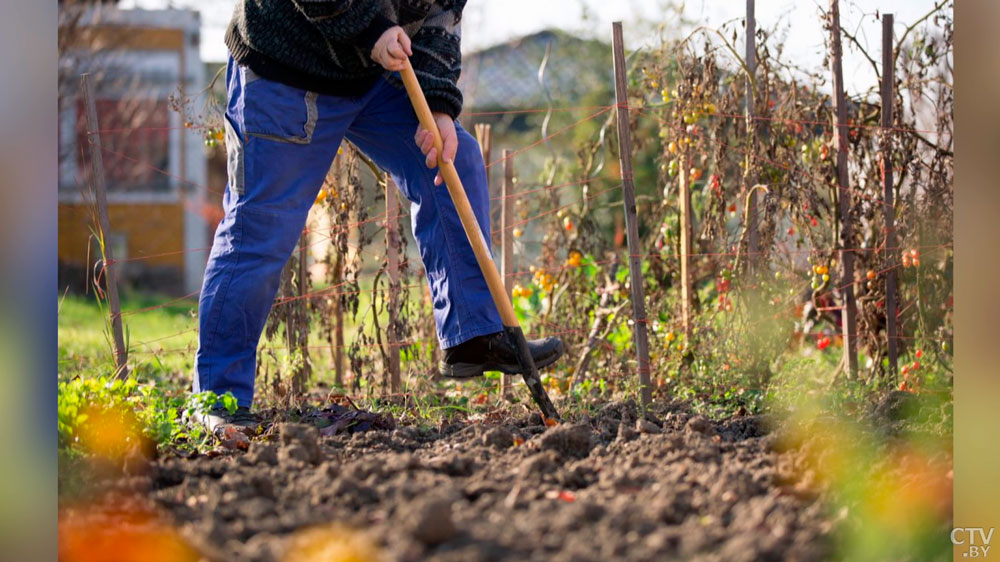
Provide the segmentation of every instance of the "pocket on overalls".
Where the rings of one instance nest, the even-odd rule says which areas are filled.
[[[245,195],[245,182],[244,149],[242,140],[229,115],[224,115],[225,139],[225,143],[227,154],[227,168],[229,184],[235,193],[240,196]]]
[[[258,76],[251,69],[243,67],[244,77],[244,121],[245,135],[283,142],[298,144],[309,144],[312,139],[318,117],[317,106],[317,93],[293,87]]]

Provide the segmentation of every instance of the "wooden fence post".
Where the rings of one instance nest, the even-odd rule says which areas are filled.
[[[848,367],[848,375],[850,379],[856,378],[858,370],[857,345],[856,340],[857,311],[854,286],[854,256],[851,250],[852,246],[851,199],[847,165],[848,144],[847,109],[844,91],[842,64],[842,53],[839,11],[839,0],[830,0],[831,13],[832,53],[832,67],[834,94],[834,105],[836,112],[836,126],[834,130],[833,141],[837,149],[837,167],[839,210],[841,225],[839,241],[842,270],[839,289],[842,296],[842,321],[845,361]]]
[[[397,195],[397,189],[391,178],[385,173],[385,203],[386,209],[385,228],[387,261],[388,295],[387,305],[388,319],[387,341],[388,355],[388,368],[390,380],[390,393],[395,394],[399,393],[401,389],[400,364],[400,341],[399,318],[400,304],[399,300],[400,286],[399,260],[400,246],[399,219],[399,203]]]
[[[689,171],[690,165],[688,148],[683,148],[679,157],[681,162],[680,169],[678,175],[679,192],[680,234],[680,260],[682,324],[686,340],[689,344],[692,333],[693,305],[692,271],[690,261],[693,247],[692,238],[692,214]]]
[[[508,299],[512,298],[512,291],[514,283],[513,229],[514,215],[514,166],[513,151],[505,149],[503,153],[503,167],[504,177],[501,186],[501,245],[502,249],[501,260],[501,273]],[[511,375],[501,374],[501,393],[504,397],[511,393]]]
[[[621,22],[613,22],[613,42],[614,70],[617,112],[617,125],[628,249],[634,324],[634,341],[637,354],[642,406],[649,405],[651,398],[650,371],[646,312],[641,268],[642,255],[638,237],[638,225],[631,157],[632,147],[628,109],[627,80]]]
[[[745,113],[747,145],[743,178],[743,191],[749,199],[748,203],[747,232],[747,273],[754,273],[757,268],[760,255],[759,242],[759,226],[757,190],[752,189],[756,180],[751,174],[755,164],[753,149],[756,143],[755,94],[756,51],[755,42],[755,0],[746,0],[746,27],[745,60],[748,72],[746,80]]]
[[[885,303],[889,372],[894,375],[898,372],[897,310],[896,293],[897,288],[896,271],[892,264],[898,253],[894,223],[894,194],[892,161],[893,91],[894,80],[893,51],[893,14],[882,14],[882,36],[881,125],[882,129],[881,146],[881,160],[883,179],[883,211],[886,234],[885,250],[883,266],[886,270],[885,287]]]
[[[112,249],[106,237],[111,233],[109,218],[106,179],[103,163],[100,129],[96,109],[96,104],[90,89],[90,73],[84,73],[81,78],[81,84],[86,110],[88,141],[93,171],[93,178],[100,233],[100,242],[103,249],[102,264],[105,277],[105,284],[108,297],[116,365],[116,378],[123,379],[128,376],[127,360],[128,352],[125,346],[117,279],[118,265],[114,260]]]

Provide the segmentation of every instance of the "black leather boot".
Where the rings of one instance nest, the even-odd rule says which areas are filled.
[[[471,378],[483,375],[485,371],[498,371],[508,374],[520,374],[521,370],[515,349],[511,345],[503,331],[492,334],[477,337],[456,346],[444,350],[444,358],[439,364],[440,374],[445,377],[460,379]],[[563,354],[564,348],[560,339],[553,337],[527,341],[537,369],[551,365]]]

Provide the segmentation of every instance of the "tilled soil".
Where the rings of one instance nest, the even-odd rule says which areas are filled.
[[[282,561],[303,529],[336,522],[370,536],[387,560],[491,561],[718,560],[818,560],[831,555],[830,533],[835,525],[821,502],[795,481],[795,451],[779,452],[761,417],[740,417],[718,422],[691,413],[681,404],[659,405],[640,419],[634,403],[608,403],[598,413],[548,428],[537,414],[497,422],[463,422],[432,429],[409,427],[325,437],[309,424],[277,424],[265,439],[254,440],[247,451],[212,457],[158,459],[142,474],[119,481],[119,490],[134,490],[151,499],[202,557],[213,560]]]

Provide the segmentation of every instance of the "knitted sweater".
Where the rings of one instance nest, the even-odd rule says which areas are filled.
[[[362,95],[370,89],[379,77],[388,73],[370,57],[370,51],[383,32],[395,25],[401,25],[411,39],[413,55],[411,61],[432,110],[457,117],[462,107],[462,96],[456,84],[461,70],[460,21],[466,0],[236,0],[234,13],[226,33],[225,41],[234,59],[259,75],[292,86],[320,93],[353,97]],[[399,82],[395,75],[388,75],[390,81]]]

